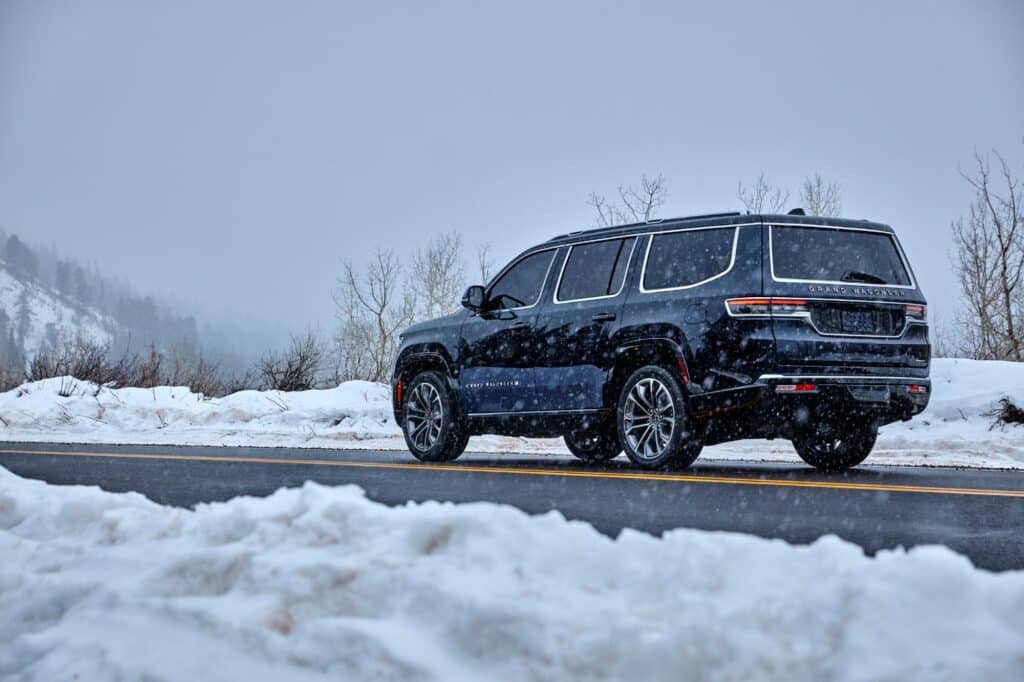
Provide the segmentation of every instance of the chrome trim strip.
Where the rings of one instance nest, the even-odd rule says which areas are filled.
[[[569,249],[563,261],[555,287],[552,300],[554,304],[561,304],[582,302],[614,298],[619,296],[624,289],[632,262],[633,255],[640,237],[635,235],[627,237],[618,236],[573,243],[569,245]],[[562,300],[557,297],[567,264],[571,256],[574,247],[587,244],[615,240],[624,240],[627,239],[634,239],[627,260],[622,282],[619,289],[615,293],[592,297]]]
[[[537,306],[542,298],[544,289],[552,267],[554,263],[554,259],[560,246],[545,248],[523,254],[522,256],[510,263],[497,274],[488,285],[486,290],[488,300],[490,297],[490,291],[493,285],[499,281],[510,269],[527,258],[547,251],[551,251],[552,255],[548,266],[542,281],[536,300],[530,305],[511,308],[506,308],[494,309],[505,312],[525,310],[530,309]]]
[[[468,413],[467,416],[471,418],[498,416],[553,416],[564,415],[595,414],[600,413],[610,408],[588,408],[586,409],[562,410],[536,411],[500,412]]]
[[[894,289],[917,289],[915,277],[903,250],[902,246],[894,232],[865,228],[856,228],[819,224],[789,223],[769,223],[768,228],[768,238],[770,271],[773,281],[784,283],[824,284],[841,286],[874,287]],[[781,278],[776,276],[774,268],[774,256],[772,227],[777,226],[814,228],[867,232],[886,235],[891,238],[911,283],[908,285],[834,281],[826,280],[814,280],[791,278]]]
[[[904,313],[904,326],[897,335],[853,334],[829,332],[822,332],[815,324],[810,312],[800,312],[776,315],[770,314],[735,314],[726,303],[725,307],[728,317],[743,319],[804,319],[818,335],[829,337],[862,338],[867,339],[901,339],[912,325],[928,326],[928,321],[910,320]],[[854,303],[877,305],[886,305],[904,308],[908,305],[926,305],[915,303],[905,303],[894,301],[883,301],[879,300],[822,298],[799,296],[765,296],[755,298],[776,298],[780,299],[795,298],[806,301],[825,302]]]
[[[641,293],[654,293],[684,290],[698,287],[729,274],[735,265],[738,246],[738,241],[741,227],[753,225],[761,226],[760,222],[753,222],[730,225],[718,225],[690,228],[681,228],[648,233],[648,239],[639,281],[639,289]],[[727,268],[714,276],[692,284],[663,288],[649,289],[644,286],[646,270],[653,242],[655,236],[672,233],[705,230],[713,229],[734,229],[734,235],[730,262]]]

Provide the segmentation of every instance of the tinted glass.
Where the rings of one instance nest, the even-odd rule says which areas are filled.
[[[558,291],[558,300],[565,301],[605,296],[617,293],[622,283],[633,240],[634,239],[608,240],[573,246],[563,272]]]
[[[647,289],[664,289],[695,284],[720,274],[728,268],[731,261],[734,238],[736,228],[718,228],[714,229],[693,230],[655,235],[649,252],[643,285]]]
[[[554,250],[548,250],[528,256],[520,261],[501,276],[492,286],[489,292],[489,298],[497,307],[506,309],[529,306],[537,302],[541,292],[548,267],[554,255]]]
[[[836,229],[772,226],[772,251],[774,275],[780,278],[853,283],[910,285],[910,279],[898,252],[894,239],[889,234]]]

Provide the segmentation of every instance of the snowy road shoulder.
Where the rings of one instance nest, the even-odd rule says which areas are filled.
[[[206,399],[181,386],[146,389],[102,389],[67,378],[34,383],[0,395],[0,440],[130,444],[155,444],[348,449],[405,450],[403,438],[392,417],[388,389],[383,385],[366,382],[347,382],[335,389],[289,393],[245,391],[220,399]],[[1024,468],[1024,427],[991,428],[992,418],[988,414],[1004,396],[1024,405],[1024,363],[989,362],[939,359],[932,363],[933,394],[927,411],[909,422],[884,426],[869,463],[879,464]],[[712,459],[801,462],[787,441],[748,440],[708,447],[701,457]],[[470,451],[493,453],[512,452],[570,456],[560,439],[529,439],[486,436],[471,439]]]
[[[660,539],[628,530],[615,541],[555,513],[535,517],[494,504],[412,504],[391,508],[368,501],[356,487],[327,488],[312,483],[262,499],[242,498],[189,511],[158,506],[140,496],[22,480],[0,468],[0,642],[0,674],[38,679],[99,679],[157,677],[170,680],[343,679],[423,680],[554,679],[1020,679],[1024,672],[1024,572],[989,574],[945,548],[929,547],[865,557],[856,546],[829,537],[804,547],[733,534],[677,530]]]

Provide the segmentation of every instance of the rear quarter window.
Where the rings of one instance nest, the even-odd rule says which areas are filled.
[[[698,229],[653,235],[644,271],[643,284],[645,290],[656,290],[692,286],[711,279],[726,272],[731,265],[736,231],[735,227],[722,228]]]

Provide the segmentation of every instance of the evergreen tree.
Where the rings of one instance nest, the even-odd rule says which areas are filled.
[[[31,301],[27,287],[23,287],[18,299],[14,331],[16,340],[21,348],[25,348],[25,342],[30,332],[34,315],[31,305]]]

